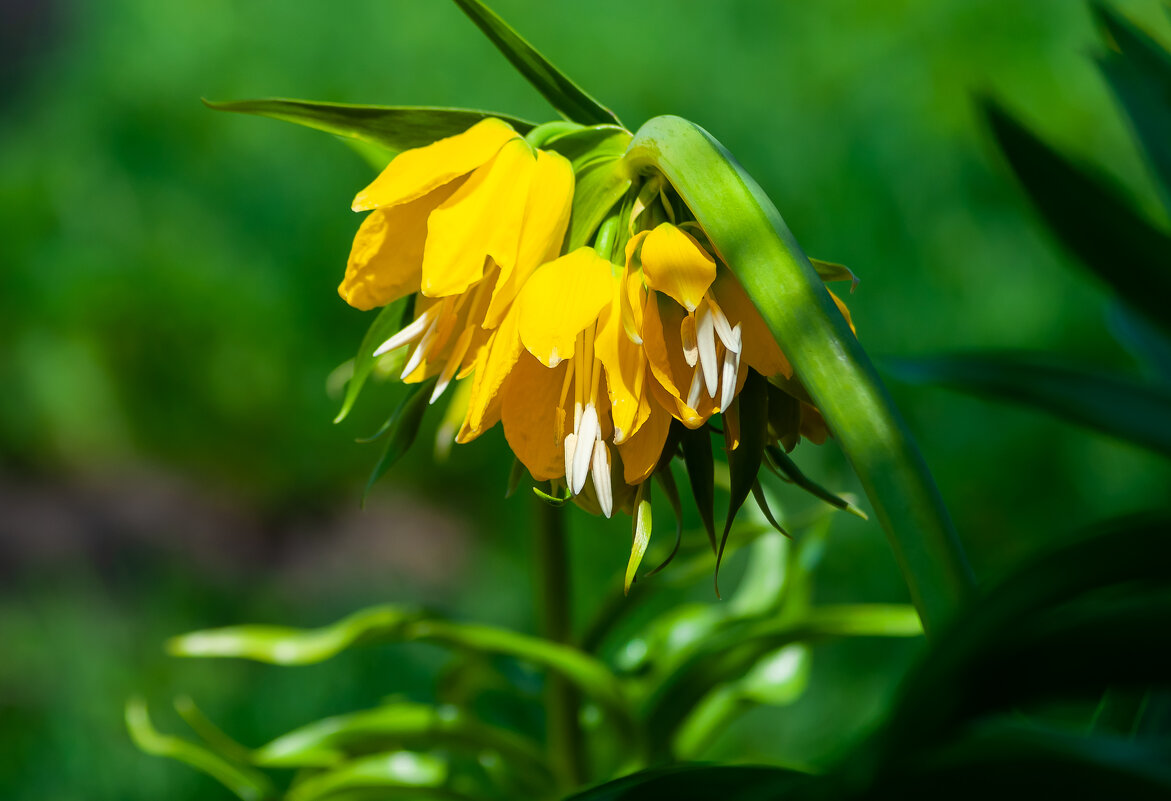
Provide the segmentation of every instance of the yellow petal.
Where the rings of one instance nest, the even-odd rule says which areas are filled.
[[[610,262],[597,254],[592,248],[582,247],[539,268],[526,283],[518,298],[520,338],[527,350],[545,365],[554,366],[573,355],[577,335],[594,322],[612,298],[615,279],[612,274]]]
[[[478,168],[450,198],[433,211],[428,219],[428,231],[422,266],[421,292],[432,297],[444,297],[462,293],[484,276],[486,258],[490,256],[504,273],[514,266],[529,187],[536,163],[530,147],[520,138],[505,144],[491,161]]]
[[[649,233],[641,249],[641,258],[643,271],[647,285],[652,289],[666,294],[689,311],[694,311],[716,277],[716,264],[714,259],[691,235],[669,223],[662,223]]]
[[[538,150],[535,168],[525,209],[515,264],[508,270],[503,265],[483,324],[488,328],[494,328],[504,316],[508,308],[533,272],[542,264],[559,257],[569,221],[574,189],[574,175],[571,163],[559,154]]]
[[[652,389],[661,404],[673,415],[690,428],[698,428],[717,410],[716,400],[702,391],[696,408],[689,407],[685,401],[697,367],[687,365],[680,333],[681,325],[686,311],[671,299],[658,293],[652,293],[645,304],[643,327],[643,348],[654,380]]]
[[[458,188],[460,182],[454,182],[414,201],[390,208],[375,210],[364,219],[354,239],[344,278],[338,290],[342,298],[354,308],[366,310],[385,305],[419,289],[428,215]]]
[[[559,435],[557,423],[558,411],[572,417],[572,410],[559,404],[560,392],[568,365],[562,364],[555,368],[547,368],[530,355],[522,353],[504,387],[501,410],[505,437],[514,453],[537,481],[563,477],[565,469],[565,457],[563,449],[563,435]]]
[[[790,364],[755,306],[731,271],[721,266],[711,291],[732,326],[738,323],[742,326],[743,360],[752,368],[765,377],[780,375],[791,378],[793,370]]]
[[[501,326],[492,333],[487,345],[479,352],[472,381],[467,413],[457,441],[462,443],[470,441],[492,426],[500,418],[501,391],[522,350],[517,330],[517,314],[514,308],[505,318]]]
[[[623,330],[621,283],[617,283],[611,305],[600,314],[598,331],[595,341],[595,354],[604,366],[612,416],[614,443],[620,444],[639,429],[650,413],[650,403],[647,393],[646,363],[641,346],[631,341]]]
[[[660,459],[672,419],[670,414],[657,404],[652,404],[648,418],[635,434],[617,447],[621,457],[625,482],[630,485],[636,485],[649,478]]]
[[[494,118],[486,118],[461,134],[439,140],[427,146],[405,151],[396,156],[377,178],[356,196],[352,205],[353,210],[360,211],[402,204],[418,198],[447,183],[470,172],[490,160],[506,142],[519,136],[506,123]]]

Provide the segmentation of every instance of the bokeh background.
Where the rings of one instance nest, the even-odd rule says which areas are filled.
[[[378,601],[424,602],[461,617],[534,630],[528,499],[502,497],[510,461],[499,430],[437,461],[433,420],[360,511],[359,493],[378,450],[354,443],[390,413],[396,387],[369,389],[350,421],[330,424],[339,400],[330,373],[352,354],[370,318],[343,305],[335,291],[357,222],[348,201],[372,173],[351,151],[326,136],[273,121],[212,113],[198,98],[298,97],[360,103],[447,105],[494,109],[541,121],[552,114],[451,3],[390,0],[321,3],[117,0],[0,0],[0,788],[8,799],[126,799],[225,797],[223,790],[183,767],[138,754],[124,732],[120,711],[127,696],[141,692],[158,707],[185,692],[242,741],[254,745],[308,720],[369,705],[392,693],[427,701],[444,655],[421,646],[362,649],[320,666],[293,669],[169,659],[161,649],[167,635],[240,621],[317,625]],[[1157,218],[1153,188],[1090,56],[1101,46],[1085,4],[1072,0],[867,0],[598,1],[582,4],[495,0],[492,7],[632,126],[660,112],[693,118],[723,141],[768,190],[809,254],[850,265],[863,279],[850,302],[862,341],[877,358],[980,348],[1047,349],[1088,365],[1135,369],[1109,332],[1106,297],[1043,229],[987,136],[973,99],[981,92],[1000,98],[1052,142],[1100,166]],[[1032,412],[892,383],[949,504],[978,574],[989,577],[1055,537],[1158,498],[1171,478],[1156,457]],[[713,759],[819,759],[877,716],[915,645],[882,641],[819,647],[810,693],[791,708],[752,713],[718,741]],[[835,525],[817,589],[827,599],[906,600],[879,526],[844,518]],[[575,511],[571,523],[580,621],[617,585],[630,543],[626,521],[599,521]],[[798,448],[797,460],[829,487],[857,490],[833,444]],[[1170,42],[1171,19],[1156,0],[1111,3]],[[688,597],[718,604],[705,580]]]

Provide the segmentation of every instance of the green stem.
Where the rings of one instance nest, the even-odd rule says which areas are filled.
[[[572,640],[570,595],[571,591],[567,535],[563,510],[537,499],[536,552],[540,632],[545,639],[567,646]],[[570,789],[579,786],[585,782],[584,752],[579,719],[580,697],[576,687],[556,673],[548,673],[546,694],[547,736],[551,762],[555,772]]]
[[[677,117],[656,117],[636,132],[625,157],[632,171],[663,173],[691,210],[723,260],[732,268],[786,353],[858,475],[889,540],[913,600],[929,633],[939,629],[974,585],[972,576],[946,508],[922,457],[876,371],[773,204],[756,183],[712,136],[695,124]]]

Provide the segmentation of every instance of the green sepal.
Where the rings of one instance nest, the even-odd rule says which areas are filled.
[[[682,447],[684,464],[689,480],[691,491],[714,553],[717,549],[714,518],[714,491],[715,481],[711,435],[705,426],[694,430],[685,428],[681,430],[680,442]]]
[[[576,178],[567,242],[567,250],[572,251],[588,243],[595,232],[614,207],[622,201],[633,183],[621,160],[595,162],[585,168]]]
[[[388,440],[382,455],[372,472],[363,491],[362,498],[363,505],[374,484],[409,450],[417,435],[424,416],[429,406],[429,399],[437,379],[433,378],[410,387],[406,395],[389,419],[387,424]]]
[[[768,464],[780,478],[790,482],[823,501],[836,508],[850,513],[864,520],[868,519],[867,514],[854,505],[849,500],[834,493],[809,478],[779,446],[769,444],[764,448]]]
[[[1101,280],[1113,289],[1121,299],[1167,331],[1171,331],[1171,320],[1166,299],[1171,296],[1171,271],[1167,265],[1167,254],[1171,252],[1171,238],[1134,209],[1105,179],[1093,175],[1042,141],[994,102],[986,102],[985,112],[999,147],[1043,218],[1065,246]]]
[[[347,384],[345,394],[341,408],[333,422],[340,423],[348,416],[377,360],[373,354],[378,347],[403,327],[403,318],[408,306],[413,307],[413,295],[410,300],[403,298],[386,306],[381,309],[365,333],[353,362],[353,373]]]
[[[717,597],[719,593],[718,577],[723,555],[736,515],[756,484],[768,432],[768,405],[767,380],[753,370],[749,370],[743,387],[736,397],[733,404],[739,419],[739,443],[733,448],[729,438],[728,427],[725,420],[725,450],[729,468],[729,504],[724,527],[717,551],[714,581]]]
[[[275,789],[267,777],[257,771],[235,763],[199,745],[183,739],[162,734],[155,729],[150,719],[146,703],[140,698],[132,698],[125,706],[125,723],[135,745],[145,753],[169,758],[182,762],[215,779],[244,801],[264,801],[278,796]]]
[[[478,0],[453,0],[533,87],[565,118],[584,125],[605,124],[622,125],[617,117],[560,71],[497,15]]]
[[[381,147],[392,156],[402,151],[429,145],[437,140],[462,133],[485,118],[496,118],[508,123],[522,136],[535,127],[533,123],[510,116],[488,111],[431,107],[358,105],[274,98],[223,102],[203,101],[211,109],[269,117],[340,136],[363,141]]]
[[[635,512],[632,518],[632,546],[624,579],[624,594],[628,594],[633,583],[648,546],[652,532],[652,512],[651,489],[652,485],[650,481],[644,481],[638,486],[635,502]]]

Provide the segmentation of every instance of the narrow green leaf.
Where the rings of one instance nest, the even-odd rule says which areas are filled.
[[[432,378],[420,384],[412,385],[388,422],[389,437],[383,453],[366,484],[362,497],[363,503],[375,483],[409,450],[417,435],[424,416],[429,406],[429,399],[437,378]]]
[[[719,592],[718,580],[719,570],[727,540],[737,513],[757,482],[768,431],[767,381],[756,372],[750,370],[743,387],[733,403],[733,408],[738,416],[740,436],[738,446],[733,449],[728,439],[728,427],[725,422],[725,448],[729,469],[729,506],[717,554],[714,582],[717,596]]]
[[[1080,261],[1109,286],[1127,303],[1167,330],[1171,330],[1171,317],[1166,299],[1171,296],[1171,266],[1167,263],[1171,249],[1171,238],[1137,213],[1118,191],[1051,148],[993,102],[986,102],[985,112],[997,141],[1013,170],[1043,217],[1059,238]]]
[[[638,486],[635,503],[635,513],[632,519],[632,547],[625,574],[624,583],[624,594],[628,594],[633,583],[649,543],[652,531],[651,481],[645,481]]]
[[[572,493],[566,488],[558,488],[551,485],[549,491],[535,485],[532,489],[534,494],[538,498],[554,507],[559,507],[563,505],[572,498]]]
[[[287,99],[255,99],[251,100],[220,102],[203,101],[211,109],[269,117],[378,146],[393,156],[401,151],[425,146],[439,139],[459,134],[486,118],[493,117],[504,121],[522,135],[534,127],[533,123],[497,113],[475,110],[426,107],[356,105]]]
[[[1136,135],[1143,147],[1160,185],[1162,198],[1166,207],[1171,211],[1171,54],[1152,38],[1113,10],[1099,3],[1093,3],[1090,7],[1122,53],[1109,52],[1099,60],[1099,66],[1127,116]]]
[[[273,740],[253,753],[252,758],[257,765],[282,768],[335,768],[353,755],[394,747],[429,748],[436,746],[455,746],[480,751],[493,751],[510,763],[545,782],[552,781],[543,754],[536,744],[512,732],[476,722],[465,713],[452,707],[436,707],[424,704],[397,702],[372,709],[323,719],[298,728]]]
[[[180,761],[212,777],[244,801],[262,801],[278,797],[275,789],[267,778],[261,773],[233,763],[201,746],[179,738],[162,734],[155,729],[150,719],[146,704],[141,698],[133,698],[126,703],[125,721],[131,737],[137,747],[147,753]]]
[[[665,176],[704,229],[721,259],[731,267],[787,356],[859,477],[879,517],[915,603],[930,626],[942,625],[970,591],[974,582],[946,508],[918,450],[872,364],[772,202],[725,148],[699,126],[675,116],[650,119],[635,135],[624,159],[632,173]]]
[[[570,797],[567,801],[708,801],[713,798],[755,800],[788,798],[790,793],[808,785],[817,779],[806,774],[783,768],[748,766],[699,765],[689,764],[657,768],[633,774],[592,788]]]
[[[775,467],[778,475],[834,507],[851,513],[863,520],[868,519],[867,515],[844,497],[834,493],[815,482],[800,470],[796,462],[781,449],[774,445],[767,445],[766,451],[770,464]]]
[[[571,251],[586,244],[613,208],[622,201],[632,184],[631,178],[622,168],[622,160],[598,161],[577,175],[572,206],[567,249]]]
[[[188,696],[182,696],[175,699],[173,703],[175,710],[200,738],[217,753],[237,762],[247,763],[251,761],[251,751],[230,737],[211,721]]]
[[[1044,355],[1018,354],[972,354],[890,362],[891,373],[907,381],[942,385],[968,393],[1024,404],[1073,422],[1171,456],[1171,388],[1118,375],[1063,365]]]
[[[514,457],[510,470],[506,488],[505,499],[510,498],[516,491],[527,472],[527,470],[521,461]]]
[[[374,352],[379,346],[402,328],[403,311],[408,300],[404,298],[382,308],[372,322],[363,338],[353,362],[353,372],[347,384],[346,391],[341,408],[333,422],[339,423],[347,417],[358,397],[367,379],[373,370],[376,362]]]
[[[672,562],[680,549],[682,540],[683,524],[682,507],[679,493],[670,464],[671,459],[668,455],[656,470],[654,476],[662,489],[672,509],[676,524],[675,529],[675,540],[671,551],[660,564],[648,573],[648,577],[657,574]]]
[[[435,756],[407,751],[396,751],[362,757],[343,764],[338,768],[311,775],[295,783],[284,797],[289,801],[314,801],[347,791],[373,789],[411,788],[413,798],[428,798],[427,790],[435,791],[447,782],[448,768],[445,761]],[[451,794],[434,792],[429,796],[435,798],[450,798]]]
[[[616,116],[574,83],[520,36],[497,15],[478,0],[454,0],[460,9],[470,18],[528,82],[565,118],[585,125],[606,124],[622,125]]]
[[[712,547],[714,553],[717,549],[714,519],[714,487],[715,481],[711,435],[706,428],[694,429],[684,429],[681,433],[681,440],[684,462],[693,496]]]
[[[791,539],[791,536],[779,522],[777,521],[772,512],[759,480],[754,483],[752,489],[752,493],[759,509],[771,526],[779,533]]]

